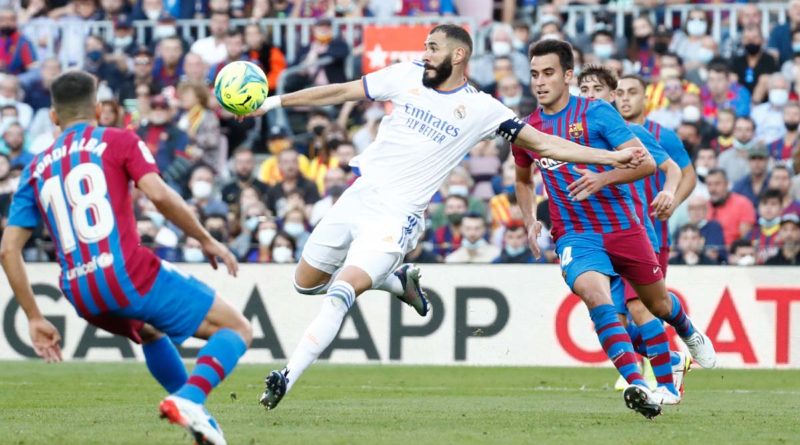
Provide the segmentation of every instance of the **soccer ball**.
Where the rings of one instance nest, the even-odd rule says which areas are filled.
[[[228,64],[218,73],[215,80],[214,91],[217,100],[223,108],[237,115],[245,115],[256,110],[262,105],[268,94],[268,81],[262,69],[251,62],[241,61],[236,61]]]

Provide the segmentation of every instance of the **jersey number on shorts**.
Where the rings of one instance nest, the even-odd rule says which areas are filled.
[[[568,265],[572,260],[572,246],[568,246],[566,247],[565,247],[560,256],[560,263],[562,267],[564,267]]]
[[[80,164],[69,172],[62,183],[60,176],[54,176],[46,180],[40,194],[40,200],[45,211],[52,208],[63,253],[69,253],[77,247],[74,232],[82,243],[89,244],[97,242],[105,238],[113,231],[114,225],[113,211],[110,203],[106,197],[107,185],[103,170],[97,164]],[[72,211],[70,216],[66,200],[68,200]]]

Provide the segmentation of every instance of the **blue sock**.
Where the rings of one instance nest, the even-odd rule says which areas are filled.
[[[184,364],[176,347],[172,342],[169,337],[164,336],[155,341],[142,346],[147,366],[151,374],[166,391],[170,394],[176,391],[185,384],[188,378],[187,372]]]
[[[680,363],[681,359],[680,355],[676,352],[672,351],[670,351],[670,360],[671,366],[674,366]]]
[[[241,336],[233,330],[227,329],[221,329],[211,336],[206,344],[199,352],[197,363],[186,383],[174,394],[199,404],[204,404],[210,391],[220,383],[235,367],[239,359],[245,352],[247,347]]]
[[[618,318],[614,305],[606,304],[588,310],[600,342],[604,350],[614,365],[629,384],[637,384],[647,387],[643,377],[629,337]]]
[[[663,322],[659,319],[654,319],[639,327],[645,342],[648,355],[658,386],[664,386],[673,393],[677,395],[678,393],[674,385],[672,373],[671,358],[669,347],[669,342],[663,326]]]
[[[626,328],[626,330],[630,338],[635,351],[643,357],[647,357],[647,351],[645,343],[643,339],[640,331],[637,325],[633,321],[629,319]]]
[[[680,301],[672,292],[668,292],[672,302],[672,311],[668,319],[663,320],[674,327],[678,335],[683,338],[689,337],[694,334],[695,330],[690,320],[683,309]]]

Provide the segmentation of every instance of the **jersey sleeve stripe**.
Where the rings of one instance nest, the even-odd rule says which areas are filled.
[[[362,78],[361,78],[364,91],[366,96],[369,100],[374,101],[374,97],[370,95],[367,81],[366,76],[362,76]]]

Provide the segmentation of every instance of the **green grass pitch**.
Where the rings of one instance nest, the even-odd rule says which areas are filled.
[[[624,407],[621,394],[610,389],[616,376],[611,369],[366,366],[321,365],[312,367],[276,411],[265,412],[256,402],[268,366],[242,365],[212,396],[208,407],[220,422],[230,444],[432,444],[509,443],[604,444],[649,443],[667,444],[716,443],[780,444],[800,442],[800,371],[693,370],[687,378],[687,393],[681,406],[665,408],[663,414],[651,422]],[[49,365],[39,362],[1,362],[0,367],[0,444],[152,444],[191,443],[184,431],[157,418],[157,406],[163,394],[141,363],[98,364],[77,362]]]

